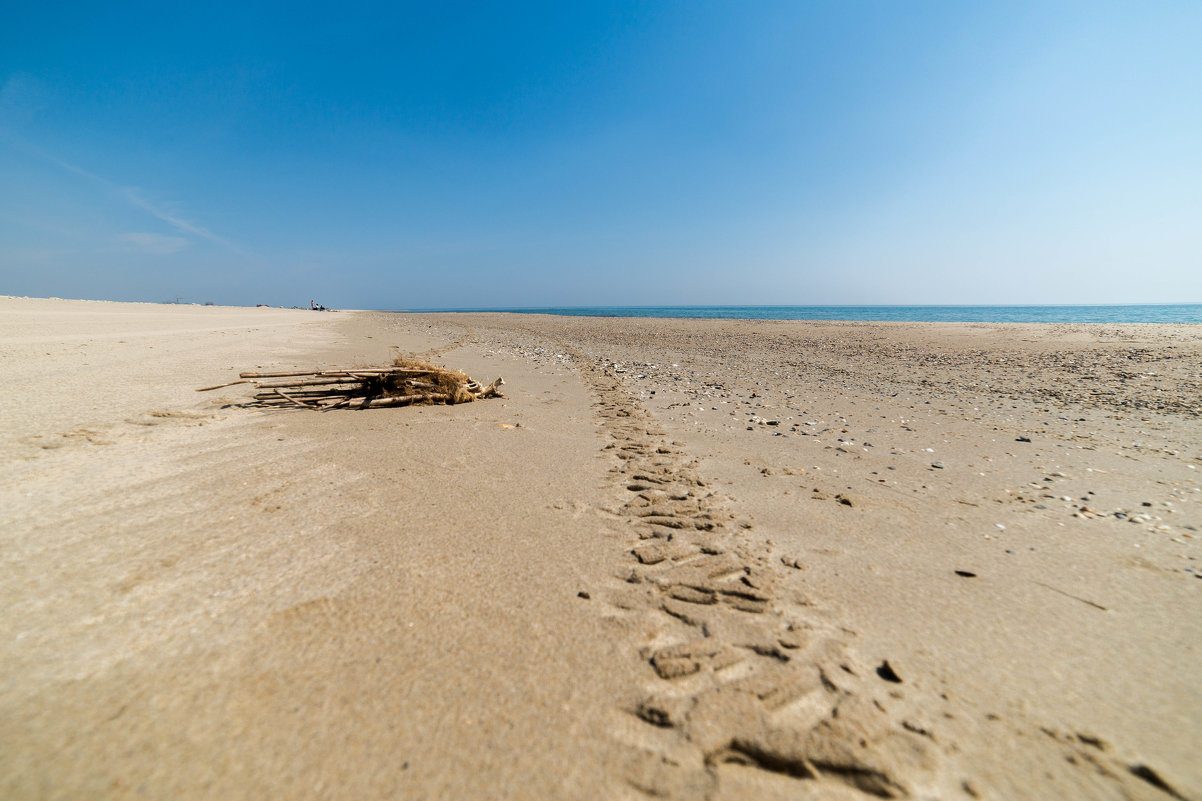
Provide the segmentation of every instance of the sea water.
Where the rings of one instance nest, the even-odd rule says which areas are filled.
[[[446,312],[497,312],[598,317],[646,317],[669,318],[862,321],[1025,323],[1202,323],[1202,304],[1141,304],[1137,305],[954,305],[796,306],[613,306],[415,309],[411,311]]]

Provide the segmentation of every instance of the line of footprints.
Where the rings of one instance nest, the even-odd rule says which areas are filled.
[[[626,777],[631,786],[652,797],[710,798],[720,794],[724,766],[735,764],[826,787],[848,797],[922,797],[933,793],[941,774],[942,756],[924,727],[895,719],[888,702],[902,697],[886,664],[876,670],[855,665],[844,648],[852,635],[819,621],[787,568],[772,562],[767,546],[756,546],[746,534],[751,525],[727,512],[725,500],[707,487],[677,443],[669,443],[654,421],[602,364],[581,370],[596,399],[596,413],[608,441],[604,449],[618,458],[614,471],[625,500],[618,512],[632,531],[628,574],[608,595],[617,616],[633,620],[650,637],[639,653],[649,667],[647,684],[626,709],[639,720]]]

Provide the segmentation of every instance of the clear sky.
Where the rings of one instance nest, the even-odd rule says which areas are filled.
[[[526,3],[171,3],[7,2],[0,11],[0,294],[191,302],[385,308],[573,305],[1041,303],[1202,302],[1202,2],[786,2]]]

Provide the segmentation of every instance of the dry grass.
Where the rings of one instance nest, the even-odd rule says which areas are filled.
[[[404,370],[422,371],[427,374],[419,376],[385,376],[377,382],[377,386],[369,386],[369,395],[404,396],[438,393],[447,395],[451,404],[473,401],[474,397],[466,388],[471,381],[470,377],[463,372],[447,369],[398,355],[393,361],[393,366]]]

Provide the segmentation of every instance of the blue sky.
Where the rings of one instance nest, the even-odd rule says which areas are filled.
[[[9,3],[0,12],[0,294],[224,303],[385,308],[574,305],[1202,302],[1202,2],[796,2],[255,4]]]

